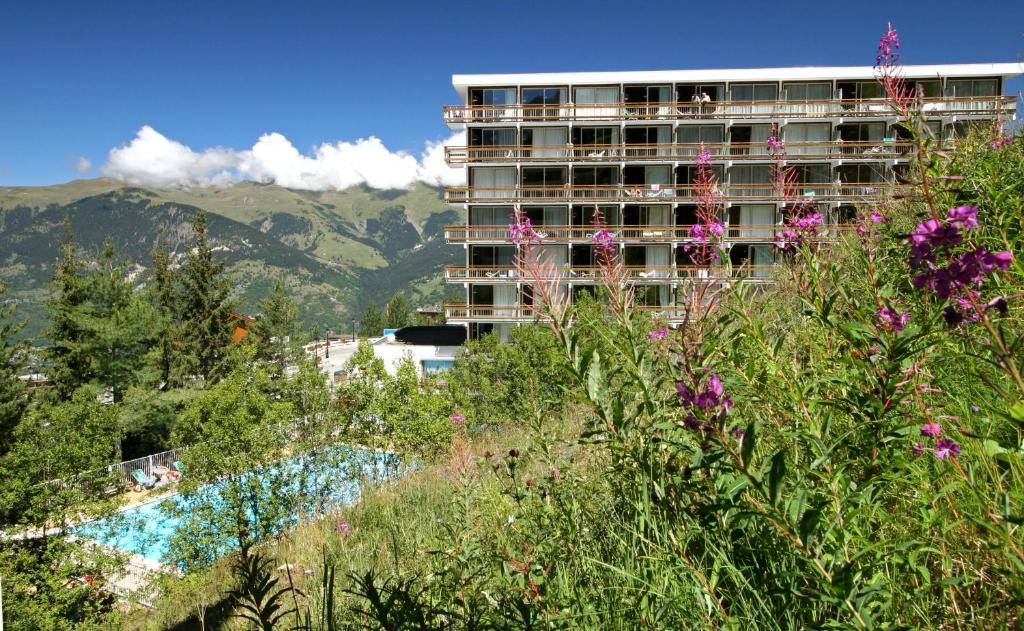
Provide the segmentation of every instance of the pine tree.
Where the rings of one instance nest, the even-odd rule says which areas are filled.
[[[46,373],[58,398],[65,401],[70,400],[75,390],[90,380],[89,360],[83,347],[85,333],[77,316],[79,308],[88,299],[88,292],[83,276],[83,262],[79,257],[69,224],[65,221],[65,237],[60,244],[61,256],[56,265],[54,277],[51,286],[55,295],[48,303],[50,325],[46,335],[51,343],[45,354],[47,362]]]
[[[156,346],[158,353],[157,361],[160,378],[164,389],[182,385],[181,364],[179,342],[181,338],[182,291],[180,285],[180,275],[171,267],[171,258],[165,234],[162,230],[151,254],[152,265],[151,282],[151,296],[158,313]]]
[[[385,328],[400,328],[408,325],[412,322],[413,312],[412,307],[404,295],[396,292],[388,303],[385,310]]]
[[[26,387],[18,377],[24,366],[26,344],[14,340],[25,324],[15,320],[15,304],[4,299],[7,289],[6,284],[0,282],[0,457],[10,448],[13,430],[20,420],[27,405]]]
[[[291,358],[292,346],[297,324],[298,310],[294,302],[286,294],[284,285],[280,279],[275,279],[271,293],[258,303],[259,314],[253,328],[258,357],[271,363],[274,367],[277,375],[283,374],[285,366]]]
[[[367,306],[360,320],[359,334],[363,337],[379,337],[386,326],[385,314],[376,303],[370,302]]]
[[[205,212],[200,209],[193,223],[195,243],[182,270],[183,295],[182,328],[183,358],[189,362],[191,370],[208,384],[212,382],[222,367],[231,343],[231,331],[230,324],[232,304],[229,300],[229,285],[223,270],[223,263],[216,259],[209,242]]]
[[[72,312],[83,335],[79,345],[89,364],[89,371],[96,383],[110,394],[114,403],[119,403],[130,386],[137,384],[150,346],[156,338],[157,311],[141,292],[136,290],[127,273],[127,265],[121,260],[112,241],[108,237],[96,265],[85,275],[84,282],[88,298]]]

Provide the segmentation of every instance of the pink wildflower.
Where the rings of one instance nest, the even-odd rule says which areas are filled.
[[[465,420],[465,416],[460,413],[456,413],[451,416],[451,420],[453,424],[462,424]]]
[[[953,439],[941,439],[936,442],[934,450],[935,457],[939,459],[944,459],[948,457],[957,457],[962,452],[959,446]]]
[[[941,427],[938,423],[931,421],[921,426],[920,430],[922,435],[933,438],[938,438],[941,433]]]
[[[664,340],[668,333],[668,327],[664,327],[662,328],[650,331],[647,334],[649,340]]]

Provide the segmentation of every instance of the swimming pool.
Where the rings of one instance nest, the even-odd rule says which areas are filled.
[[[89,522],[75,529],[74,534],[97,541],[126,553],[134,554],[159,563],[168,563],[173,540],[183,525],[182,513],[187,513],[193,504],[200,501],[207,506],[219,490],[218,483],[203,485],[187,497],[177,493],[127,507],[109,517]],[[398,460],[396,454],[365,449],[344,447],[331,449],[340,451],[329,467],[319,470],[312,484],[323,491],[317,505],[305,507],[304,513],[320,513],[331,508],[351,503],[358,499],[362,481],[366,479],[385,480],[397,474]],[[252,473],[273,473],[299,466],[300,456],[269,467],[257,469]],[[282,528],[292,525],[299,519],[297,514],[289,517]]]

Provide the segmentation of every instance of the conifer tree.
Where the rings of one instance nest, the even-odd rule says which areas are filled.
[[[189,362],[191,370],[208,384],[214,380],[227,357],[231,340],[231,330],[230,325],[232,305],[229,299],[229,285],[223,269],[223,263],[216,259],[209,241],[205,212],[200,209],[192,225],[195,236],[195,243],[181,272],[183,288],[182,335],[182,345],[185,359]]]
[[[23,327],[23,322],[15,321],[15,307],[13,302],[8,302],[4,297],[8,288],[4,283],[0,283],[0,457],[10,448],[13,430],[21,418],[27,405],[26,389],[23,383],[18,377],[23,368],[26,345],[14,339]]]
[[[383,330],[386,326],[385,312],[374,302],[370,302],[364,311],[360,321],[360,336],[365,337],[377,337],[381,335]]]
[[[165,234],[162,230],[151,254],[152,267],[151,280],[151,295],[158,314],[156,347],[158,354],[157,361],[160,381],[165,389],[181,385],[181,366],[179,343],[182,335],[181,320],[183,301],[179,273],[172,268],[172,261]]]
[[[296,330],[298,310],[294,302],[286,294],[284,285],[280,279],[275,279],[269,295],[258,303],[259,314],[253,331],[258,350],[257,357],[271,363],[276,374],[283,374],[285,366],[291,358],[293,340]]]
[[[70,400],[76,389],[90,380],[89,361],[82,343],[86,334],[78,317],[78,310],[88,297],[87,289],[83,276],[83,262],[79,256],[69,223],[65,221],[65,237],[60,244],[61,255],[55,267],[54,277],[51,286],[55,295],[48,303],[50,323],[46,336],[52,344],[45,354],[47,362],[46,373],[58,398],[65,401]]]
[[[387,304],[385,311],[385,328],[400,328],[408,325],[412,322],[413,312],[412,307],[404,295],[400,293],[395,293]]]

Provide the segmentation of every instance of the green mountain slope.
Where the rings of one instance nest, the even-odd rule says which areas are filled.
[[[419,183],[406,190],[379,191],[363,187],[323,192],[296,191],[273,185],[240,183],[224,188],[156,189],[133,187],[111,179],[95,179],[45,187],[0,187],[0,279],[6,280],[29,323],[29,333],[35,335],[45,328],[45,300],[66,217],[82,249],[96,253],[109,235],[125,255],[139,265],[139,280],[144,283],[151,250],[160,231],[164,229],[176,254],[182,256],[191,240],[190,222],[200,207],[208,212],[211,240],[226,261],[242,311],[252,312],[275,278],[282,278],[298,302],[305,323],[336,327],[359,314],[368,301],[385,302],[395,291],[405,292],[415,304],[439,303],[443,291],[442,268],[457,259],[459,249],[444,245],[442,226],[460,221],[460,213],[442,202],[439,190]]]

